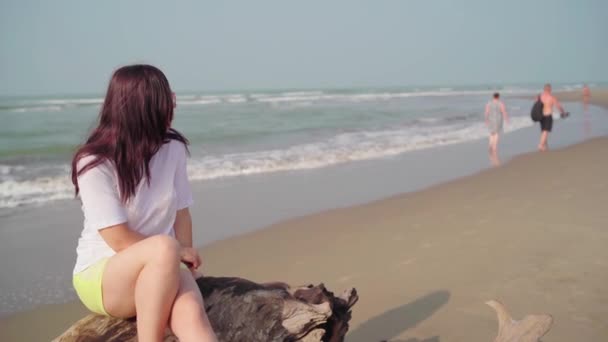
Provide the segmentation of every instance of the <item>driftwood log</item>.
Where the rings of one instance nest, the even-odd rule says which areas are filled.
[[[220,341],[241,342],[295,341],[310,342],[329,341],[334,342],[343,341],[348,329],[348,323],[351,317],[351,308],[359,298],[353,288],[337,296],[321,285],[292,288],[283,283],[258,284],[241,278],[225,277],[199,277],[197,282],[205,301],[205,307],[211,323]],[[54,341],[61,342],[108,341],[137,341],[135,320],[126,320],[91,314],[77,322]],[[168,330],[164,341],[177,341],[176,337]]]
[[[552,324],[553,320],[552,316],[547,314],[529,315],[518,321],[513,319],[510,314],[502,303],[496,300],[491,300],[485,303],[492,307],[497,312],[499,329],[495,342],[538,342],[549,330]]]
[[[337,296],[321,285],[292,288],[283,283],[258,284],[241,278],[225,277],[199,277],[197,283],[205,299],[205,308],[219,340],[223,342],[264,342],[273,341],[332,342],[343,341],[349,327],[348,323],[351,317],[351,309],[358,299],[357,292],[353,288]],[[53,342],[83,342],[87,341],[130,342],[137,341],[135,320],[125,320],[92,314],[77,322]],[[538,342],[550,329],[553,318],[548,314],[529,315],[518,321],[513,319],[503,304],[495,299],[485,303],[495,309],[498,319],[498,334],[494,342]],[[178,341],[168,329],[164,341]]]

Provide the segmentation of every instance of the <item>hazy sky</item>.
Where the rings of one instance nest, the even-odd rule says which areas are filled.
[[[62,0],[0,0],[0,94],[36,94],[103,93],[113,69],[120,65],[138,62],[155,64],[164,70],[175,90],[197,90],[348,87],[413,85],[499,84],[512,83],[608,81],[608,0],[381,0],[231,1],[227,0],[199,1],[106,0],[102,1]]]

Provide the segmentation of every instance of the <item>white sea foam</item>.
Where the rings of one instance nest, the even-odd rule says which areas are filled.
[[[35,179],[22,181],[7,180],[0,183],[0,208],[10,208],[22,205],[47,202],[52,200],[63,199],[73,197],[73,188],[67,177],[40,177]]]
[[[55,112],[63,110],[66,107],[55,105],[48,105],[44,106],[40,106],[20,107],[16,107],[11,109],[11,111],[19,113],[28,112]]]
[[[249,98],[250,97],[254,99],[263,98],[267,97],[272,96],[271,94],[261,93],[251,93],[253,94],[249,94]]]
[[[423,118],[418,118],[416,121],[420,123],[428,124],[432,124],[437,123],[441,121],[441,118],[434,117],[430,117],[426,118],[427,117],[421,117]]]
[[[21,165],[10,165],[0,164],[0,175],[2,176],[6,176],[11,174],[15,172],[19,172],[25,170],[25,166]]]
[[[38,103],[48,104],[65,105],[86,104],[90,105],[95,104],[99,104],[103,103],[104,98],[84,98],[80,99],[51,99],[36,101]]]
[[[22,112],[54,112],[63,110],[67,108],[78,106],[100,105],[104,100],[101,98],[82,98],[80,99],[47,99],[25,100],[16,102],[4,107],[4,110],[21,113]]]
[[[268,103],[305,102],[332,101],[345,101],[352,102],[375,101],[384,101],[394,99],[398,99],[416,97],[434,97],[478,95],[488,95],[494,92],[493,90],[470,90],[456,91],[446,87],[444,90],[434,91],[402,92],[383,92],[361,93],[350,94],[313,92],[307,93],[287,93],[276,95],[259,96],[254,98],[257,102]],[[531,93],[531,90],[521,89],[504,90],[503,93],[510,94],[524,94]]]
[[[178,105],[200,105],[217,104],[223,102],[218,98],[209,97],[205,98],[199,98],[191,100],[184,100],[178,101]]]
[[[226,102],[231,103],[240,103],[247,102],[247,99],[243,96],[237,95],[232,96],[226,97]]]
[[[393,156],[410,151],[423,149],[479,139],[487,136],[487,128],[481,123],[458,122],[455,124],[431,127],[411,126],[393,130],[361,131],[338,134],[329,139],[291,146],[281,149],[207,156],[200,158],[193,158],[189,164],[189,174],[192,180],[203,180],[293,170],[315,169],[348,162]],[[21,166],[0,165],[0,174],[4,178],[0,185],[0,208],[14,207],[22,205],[41,203],[59,199],[73,198],[73,188],[66,171],[62,177],[40,177],[24,180],[15,180],[8,176],[27,171]],[[528,117],[513,117],[506,130],[507,132],[533,125]],[[68,170],[68,165],[53,167],[57,170]]]
[[[316,90],[314,91],[299,91],[285,92],[281,93],[282,95],[287,96],[319,96],[325,93],[322,91]]]
[[[435,147],[479,139],[487,137],[487,129],[483,123],[454,126],[441,126],[430,129],[423,129],[412,127],[396,130],[368,131],[344,133],[327,140],[318,142],[293,146],[288,148],[256,152],[238,153],[219,156],[208,156],[191,162],[190,177],[194,180],[200,180],[292,170],[314,169],[347,162],[394,156],[410,151]],[[531,126],[532,122],[526,117],[512,118],[510,125],[506,127],[507,132]]]

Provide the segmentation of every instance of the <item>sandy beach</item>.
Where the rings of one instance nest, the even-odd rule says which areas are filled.
[[[595,105],[604,107],[608,107],[608,89],[591,89],[591,96],[590,103]],[[582,95],[582,90],[577,90],[579,91],[561,92],[556,93],[556,95],[560,101],[564,102],[571,101],[571,102],[576,101],[581,101],[583,96]]]
[[[560,151],[523,156],[504,167],[418,193],[398,197],[362,206],[329,212],[279,224],[258,233],[217,243],[204,250],[208,273],[238,275],[262,281],[280,279],[295,283],[323,281],[333,290],[355,285],[362,296],[355,309],[348,341],[377,341],[383,339],[398,341],[491,341],[496,331],[495,315],[483,302],[494,297],[506,303],[517,318],[529,313],[546,312],[554,315],[555,325],[545,341],[600,341],[608,336],[606,321],[608,297],[605,286],[608,281],[606,214],[604,207],[608,199],[607,160],[596,160],[608,147],[608,139],[599,139]]]
[[[215,242],[202,249],[205,274],[243,277],[262,282],[280,280],[294,285],[321,282],[334,291],[355,286],[361,298],[354,308],[348,342],[388,340],[405,342],[492,341],[497,331],[496,316],[492,309],[484,304],[486,300],[497,299],[505,303],[516,319],[531,313],[549,313],[555,318],[554,325],[544,341],[600,341],[608,339],[608,290],[608,233],[607,229],[608,174],[608,138],[602,137],[554,151],[521,155],[502,166],[416,192],[408,193],[370,203],[289,219],[260,230]],[[46,306],[0,319],[0,341],[46,341],[59,334],[86,312],[79,302]],[[608,90],[592,90],[592,104],[608,108]],[[561,101],[580,101],[580,92],[558,94]]]

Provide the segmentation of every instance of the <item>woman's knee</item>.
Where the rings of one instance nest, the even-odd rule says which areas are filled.
[[[180,250],[180,246],[178,241],[171,236],[163,235],[157,235],[147,238],[147,239],[151,249],[151,253],[153,257],[153,260],[174,264],[179,268],[180,255],[179,257]]]

